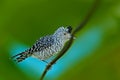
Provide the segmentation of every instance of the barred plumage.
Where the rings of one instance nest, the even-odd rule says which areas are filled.
[[[67,42],[71,37],[71,32],[72,28],[70,26],[66,28],[62,27],[58,28],[53,35],[49,35],[42,37],[38,40],[36,42],[32,47],[28,49],[23,52],[16,55],[12,57],[16,62],[20,62],[31,56],[33,56],[40,59],[41,60],[45,60],[49,58],[59,52],[63,47],[66,41]]]

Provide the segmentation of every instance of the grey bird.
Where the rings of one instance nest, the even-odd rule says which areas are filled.
[[[71,38],[71,33],[72,29],[71,26],[67,26],[69,27],[64,28],[66,27],[60,27],[53,33],[55,34],[45,36],[40,38],[41,39],[37,40],[35,44],[33,44],[33,46],[23,52],[20,53],[13,56],[12,57],[13,60],[17,62],[21,62],[27,58],[31,56],[35,57],[43,61],[45,61],[45,60],[50,58],[52,56],[58,53],[59,53],[64,46],[67,41]]]

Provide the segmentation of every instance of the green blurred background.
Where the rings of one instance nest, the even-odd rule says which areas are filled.
[[[39,80],[40,77],[46,65],[46,64],[38,60],[33,58],[26,60],[23,62],[19,64],[14,63],[13,61],[9,59],[9,57],[22,51],[29,47],[40,37],[45,35],[52,34],[58,27],[62,26],[66,26],[70,25],[73,26],[73,29],[83,20],[85,16],[91,8],[93,4],[94,0],[0,0],[0,56],[0,80]],[[76,36],[76,40],[74,42],[72,46],[69,50],[52,68],[48,73],[46,76],[45,80],[120,80],[120,0],[100,0],[98,7],[96,11],[91,18],[87,24],[80,32],[75,35]]]

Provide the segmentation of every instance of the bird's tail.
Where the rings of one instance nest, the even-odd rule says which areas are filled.
[[[21,62],[27,58],[31,56],[32,55],[27,52],[23,52],[21,53],[20,53],[11,57],[14,61],[19,62]]]

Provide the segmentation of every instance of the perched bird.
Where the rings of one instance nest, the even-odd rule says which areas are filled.
[[[71,26],[67,26],[69,27],[64,28],[66,27],[61,27],[57,29],[54,33],[55,34],[45,36],[40,38],[41,39],[37,40],[35,44],[32,44],[34,45],[30,48],[26,50],[25,51],[13,56],[12,55],[12,59],[16,61],[17,62],[21,62],[27,58],[31,56],[33,56],[43,61],[45,61],[45,60],[50,58],[52,56],[58,53],[63,48],[65,43],[71,38],[71,33],[72,29]]]

